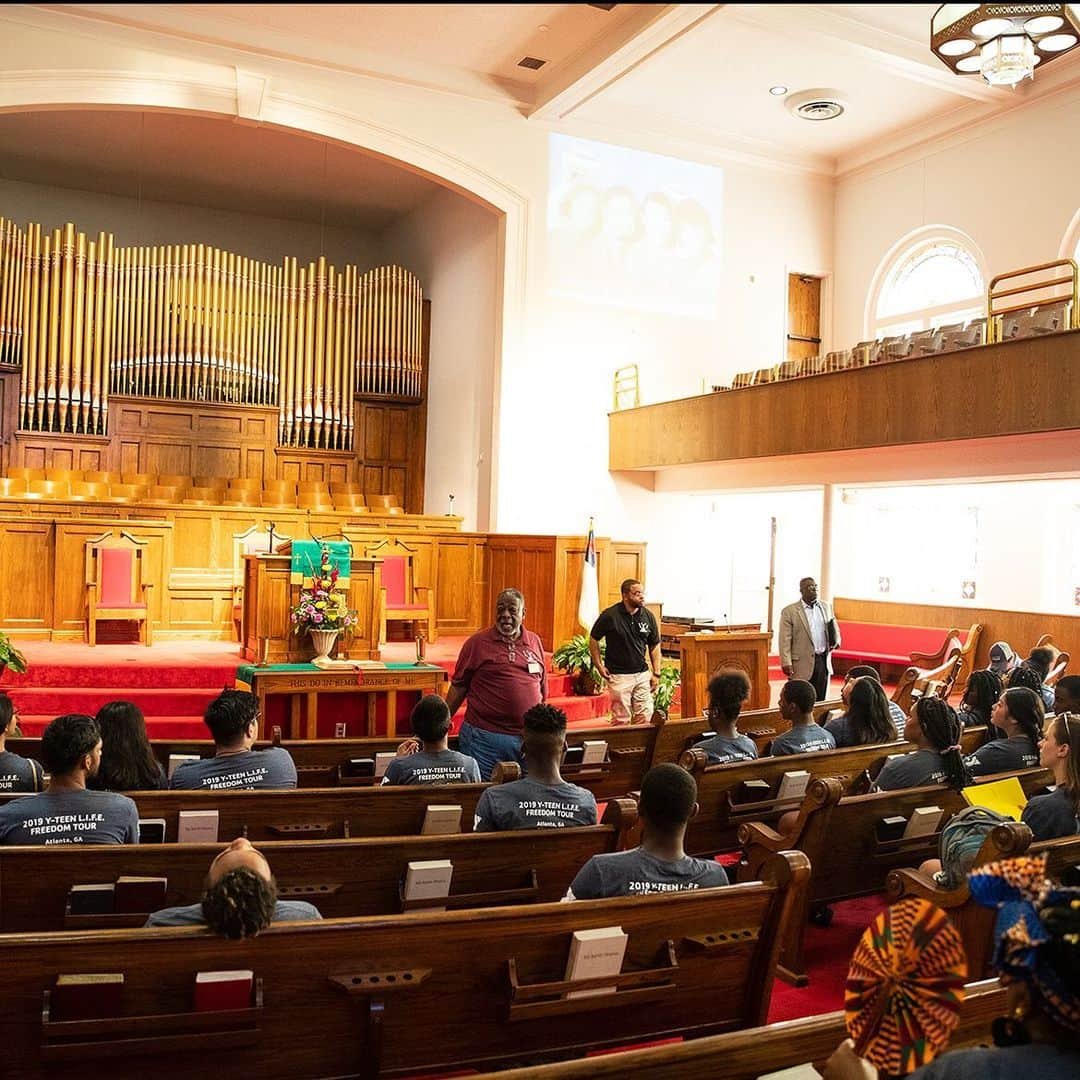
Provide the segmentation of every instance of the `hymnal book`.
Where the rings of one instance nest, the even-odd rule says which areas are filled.
[[[177,767],[186,763],[200,760],[200,755],[178,754],[170,754],[167,763],[167,776],[171,780]]]
[[[429,860],[425,861],[410,861],[407,866],[404,890],[404,901],[433,901],[422,906],[426,909],[442,911],[446,909],[445,905],[437,902],[445,899],[449,894],[453,870],[452,862],[448,860]]]
[[[810,778],[810,771],[803,770],[784,772],[780,782],[777,795],[777,800],[794,799],[801,799],[805,794]]]
[[[124,977],[121,973],[59,975],[55,986],[50,996],[50,1020],[84,1020],[120,1016],[122,1009],[122,997]]]
[[[178,812],[178,834],[177,839],[179,843],[216,843],[218,838],[219,812],[215,810],[183,810]]]
[[[85,915],[112,914],[115,909],[115,886],[109,882],[100,884],[79,884],[70,887],[68,898],[68,913],[72,915]]]
[[[460,832],[462,809],[459,805],[432,805],[427,806],[421,833],[428,835],[435,835],[454,834]]]
[[[584,740],[582,744],[583,750],[582,764],[586,765],[603,763],[606,759],[608,746],[607,742],[603,740]]]
[[[810,1062],[791,1067],[759,1076],[756,1080],[821,1080],[821,1075]]]
[[[903,838],[908,839],[931,835],[936,832],[944,813],[941,807],[932,806],[928,807],[919,807],[914,810],[904,830]]]
[[[566,980],[582,980],[617,974],[621,972],[628,936],[620,926],[575,931],[572,936],[566,972]],[[567,992],[567,999],[601,995],[616,991],[616,986]]]
[[[355,758],[349,759],[348,766],[348,775],[355,777],[374,777],[375,773],[375,758],[366,757],[364,758]]]
[[[695,741],[695,745],[700,743],[716,737],[717,733],[713,730],[706,730],[699,735]]]
[[[582,764],[584,756],[584,748],[581,744],[576,746],[568,746],[565,751],[563,761],[563,765],[578,765]]]
[[[1027,804],[1027,800],[1018,777],[1010,777],[1006,779],[984,784],[978,784],[962,789],[961,794],[969,806],[980,806],[997,812],[1016,820],[1020,820],[1024,808]]]
[[[900,840],[904,835],[907,824],[907,819],[900,815],[896,815],[879,820],[876,825],[876,837],[879,843]]]
[[[196,1012],[244,1009],[250,1008],[253,982],[253,972],[248,970],[197,972],[195,981],[194,1008]]]
[[[165,843],[166,831],[166,820],[161,818],[153,819],[139,819],[139,836],[141,844],[160,843]]]
[[[753,780],[743,781],[740,785],[738,802],[756,802],[771,799],[771,788],[768,782],[764,780]]]
[[[394,760],[397,755],[393,752],[379,752],[375,754],[374,773],[375,779],[381,779],[385,774],[390,762]]]
[[[139,913],[155,911],[165,906],[165,900],[168,881],[167,877],[119,876],[115,885],[115,912],[120,913]]]

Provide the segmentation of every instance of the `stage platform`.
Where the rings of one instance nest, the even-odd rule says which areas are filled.
[[[106,702],[119,699],[132,701],[144,711],[151,738],[206,738],[202,717],[204,708],[224,688],[233,686],[237,668],[244,662],[235,642],[166,642],[148,648],[135,644],[100,644],[93,649],[81,643],[18,642],[30,668],[24,676],[5,671],[0,678],[0,690],[9,692],[19,711],[22,729],[26,735],[38,735],[54,716],[72,712],[95,713]],[[586,727],[610,721],[610,700],[606,692],[590,697],[573,697],[568,676],[552,671],[548,675],[549,700],[566,711],[571,726]],[[445,637],[427,647],[426,660],[452,671],[464,637]],[[415,659],[414,642],[393,642],[383,647],[382,658],[387,661],[409,662]],[[775,657],[770,658],[771,701],[775,703],[784,680]],[[454,731],[461,725],[463,710],[455,717]],[[835,680],[831,691],[838,695],[840,680]],[[338,718],[351,722],[352,718],[345,714]]]

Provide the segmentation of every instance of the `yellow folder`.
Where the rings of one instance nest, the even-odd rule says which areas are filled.
[[[1009,778],[991,783],[976,785],[962,789],[961,793],[968,805],[979,806],[996,811],[1018,821],[1028,801],[1018,778]]]

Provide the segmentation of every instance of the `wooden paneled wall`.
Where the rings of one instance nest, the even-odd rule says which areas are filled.
[[[609,467],[614,470],[663,468],[676,465],[1068,430],[1080,427],[1080,330],[796,379],[625,410],[609,415]]]
[[[77,502],[45,504],[7,500],[0,507],[0,630],[15,635],[60,640],[81,640],[85,621],[84,555],[86,539],[119,527],[148,542],[146,575],[156,585],[151,600],[156,639],[230,639],[233,635],[233,585],[237,578],[235,538],[255,526],[263,530],[272,519],[279,539],[345,535],[358,555],[376,554],[385,540],[412,552],[414,584],[434,589],[439,633],[466,635],[494,622],[494,596],[504,587],[519,587],[526,596],[528,625],[539,633],[549,650],[577,632],[576,617],[584,537],[510,536],[458,531],[458,518],[318,512],[308,515],[296,510],[229,507],[98,505]],[[644,575],[644,544],[597,539],[601,603],[613,602],[621,577]]]
[[[954,627],[965,629],[975,622],[983,624],[983,632],[976,653],[975,667],[985,667],[988,663],[988,654],[993,642],[1006,640],[1021,657],[1025,657],[1042,635],[1050,634],[1058,648],[1080,659],[1080,617],[968,607],[952,607],[851,599],[836,597],[834,603],[836,618],[855,621],[938,627],[944,630]]]
[[[527,625],[540,635],[546,647],[552,649],[582,631],[577,615],[587,537],[566,537],[491,535],[487,544],[488,577],[485,598],[486,618],[493,618],[495,598],[504,587],[519,587],[525,596]],[[632,577],[645,581],[645,544],[596,538],[600,606],[606,606],[619,600],[621,580]]]

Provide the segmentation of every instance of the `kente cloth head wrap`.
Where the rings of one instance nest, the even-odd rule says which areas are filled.
[[[1080,997],[1075,989],[1067,986],[1047,955],[1047,946],[1061,940],[1076,947],[1080,942],[1076,934],[1054,932],[1062,913],[1080,910],[1080,889],[1056,886],[1046,878],[1046,853],[1033,857],[1022,857],[988,864],[972,871],[968,878],[971,895],[981,905],[997,909],[993,966],[1004,975],[1027,982],[1039,999],[1043,1010],[1059,1027],[1080,1032]]]

